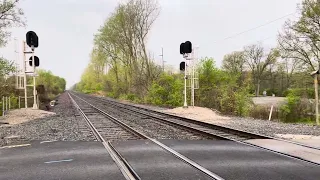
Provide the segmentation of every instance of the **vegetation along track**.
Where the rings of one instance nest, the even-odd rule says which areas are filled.
[[[91,129],[94,133],[98,140],[101,141],[121,171],[124,176],[129,180],[134,180],[141,179],[131,166],[121,154],[115,149],[110,140],[108,141],[103,137],[101,133],[90,120],[87,115],[90,115],[90,113],[95,113],[90,111],[86,114],[83,110],[87,111],[88,106],[96,110],[102,114],[106,116],[115,123],[118,124],[135,135],[143,139],[147,139],[149,140],[163,149],[174,156],[178,159],[182,161],[205,174],[213,179],[218,180],[224,180],[220,176],[210,171],[193,161],[181,154],[167,146],[156,140],[145,135],[134,129],[133,129],[117,119],[113,117],[107,113],[83,99],[75,95],[68,94],[76,107],[87,122]],[[80,101],[77,102],[81,102],[81,108],[72,96],[77,97]]]

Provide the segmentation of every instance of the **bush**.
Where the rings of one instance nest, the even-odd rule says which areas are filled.
[[[249,112],[250,106],[252,103],[248,93],[248,89],[244,88],[242,88],[235,93],[236,110],[235,108],[236,115],[241,116],[248,116]]]
[[[274,94],[277,96],[282,95],[280,94],[278,89],[266,89],[267,95],[268,96],[272,96]]]
[[[148,103],[150,103],[156,105],[161,105],[174,107],[183,105],[183,97],[182,93],[183,91],[183,81],[182,76],[176,75],[177,76],[171,75],[163,74],[157,81],[153,82],[146,99]]]
[[[252,106],[252,107],[249,114],[251,115],[249,116],[257,119],[268,119],[270,110],[268,107],[264,106]]]
[[[127,94],[125,97],[127,100],[134,101],[139,98],[134,94],[130,93],[131,94]]]
[[[283,92],[283,96],[287,97],[290,94],[295,94],[293,95],[306,98],[310,98],[313,99],[315,96],[315,92],[313,88],[306,88],[308,89],[302,88],[295,88],[293,89],[288,89]]]
[[[313,110],[310,107],[310,103],[306,100],[302,100],[299,95],[301,94],[301,91],[293,90],[287,95],[287,104],[281,106],[280,109],[280,114],[279,114],[281,121],[286,122],[308,122],[312,121],[312,114],[314,114]]]

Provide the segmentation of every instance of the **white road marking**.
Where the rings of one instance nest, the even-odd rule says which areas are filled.
[[[74,160],[72,159],[67,159],[63,160],[51,161],[43,162],[47,164],[54,163],[66,162],[70,162]]]
[[[54,141],[41,141],[40,144],[45,143],[56,142],[56,140],[52,140]]]
[[[21,145],[16,145],[6,146],[0,147],[0,149],[6,149],[20,147],[24,147],[32,145],[30,144],[19,144]]]

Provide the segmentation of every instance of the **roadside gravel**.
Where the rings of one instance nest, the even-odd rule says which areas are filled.
[[[257,119],[249,118],[232,117],[224,123],[221,123],[217,122],[216,124],[229,127],[251,132],[274,137],[280,137],[277,135],[282,134],[286,134],[307,135],[320,136],[320,128],[314,125],[301,124],[295,123],[284,123]]]
[[[52,116],[36,119],[31,121],[16,125],[6,125],[0,126],[0,146],[8,145],[18,143],[24,142],[28,142],[33,140],[52,141],[90,141],[95,139],[91,132],[88,130],[86,122],[79,115],[77,111],[73,106],[71,101],[67,93],[64,93],[58,97],[58,103],[51,111],[57,114]]]

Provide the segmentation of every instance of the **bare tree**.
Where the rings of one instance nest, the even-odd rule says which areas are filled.
[[[274,49],[270,50],[270,52],[266,53],[265,52],[263,47],[259,44],[254,44],[256,45],[251,45],[244,48],[245,54],[246,63],[251,70],[253,80],[255,87],[256,96],[260,95],[259,94],[261,81],[262,81],[262,77],[267,68],[268,65],[275,63],[276,60],[279,55],[278,51]]]
[[[222,64],[222,68],[228,71],[229,72],[236,74],[240,74],[244,71],[245,65],[245,55],[243,51],[236,51],[234,52],[233,52],[224,56]]]

